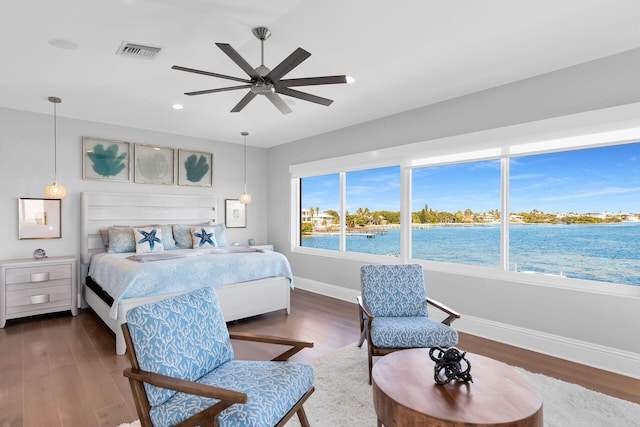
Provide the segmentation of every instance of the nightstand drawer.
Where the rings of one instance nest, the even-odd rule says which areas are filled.
[[[67,264],[47,265],[27,267],[7,268],[6,271],[6,285],[22,283],[33,283],[61,279],[72,278],[72,265],[68,262]]]
[[[8,315],[58,307],[70,307],[72,302],[71,288],[70,283],[65,284],[49,286],[31,287],[14,291],[8,291],[6,294],[6,314]]]

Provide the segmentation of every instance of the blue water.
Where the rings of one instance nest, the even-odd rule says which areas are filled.
[[[527,271],[584,279],[640,286],[640,223],[624,223],[612,225],[510,225],[510,270]],[[412,258],[419,259],[477,265],[500,268],[500,226],[483,226],[461,227],[452,226],[412,230]],[[375,239],[359,236],[346,236],[347,251],[372,254],[397,256],[399,252],[399,229],[390,229],[387,235],[376,235]],[[338,250],[340,238],[336,235],[318,235],[302,239],[302,246],[307,247]]]

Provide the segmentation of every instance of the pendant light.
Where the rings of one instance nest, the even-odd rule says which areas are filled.
[[[247,204],[251,203],[252,198],[250,194],[247,193],[246,188],[246,172],[247,168],[246,161],[246,138],[249,134],[248,132],[244,131],[240,133],[244,138],[244,191],[239,197],[239,202],[242,204]]]
[[[54,106],[54,180],[53,184],[47,185],[44,190],[45,196],[50,199],[63,199],[66,195],[66,188],[63,186],[57,183],[57,117],[56,104],[61,103],[61,98],[55,97],[49,97],[48,99]]]

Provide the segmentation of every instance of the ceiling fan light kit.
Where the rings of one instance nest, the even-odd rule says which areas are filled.
[[[252,30],[253,35],[261,41],[261,65],[254,69],[233,47],[225,43],[215,43],[221,50],[248,75],[249,79],[215,73],[174,65],[172,69],[240,82],[246,84],[241,85],[196,91],[186,92],[185,95],[191,96],[228,91],[242,89],[249,89],[248,93],[232,108],[230,112],[239,112],[252,100],[258,95],[264,95],[283,115],[293,112],[279,95],[285,95],[318,104],[328,106],[332,104],[332,100],[290,88],[303,86],[351,83],[354,79],[343,75],[286,79],[281,79],[287,74],[309,57],[310,53],[301,48],[297,49],[273,69],[270,69],[264,65],[264,41],[268,39],[271,34],[270,30],[264,27],[257,27]]]

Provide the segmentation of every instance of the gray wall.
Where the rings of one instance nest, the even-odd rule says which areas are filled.
[[[364,262],[291,252],[289,244],[290,165],[434,139],[622,105],[640,101],[640,49],[617,55],[466,96],[273,148],[268,153],[269,172],[268,237],[278,250],[286,254],[297,277],[355,290],[359,288],[359,267]],[[507,276],[500,280],[433,271],[427,274],[429,293],[461,311],[464,315],[512,326],[587,342],[639,354],[640,298],[577,291],[511,281]],[[421,85],[418,90],[428,90],[428,85]]]
[[[110,192],[205,195],[212,194],[218,198],[218,223],[224,223],[224,198],[236,199],[243,190],[243,149],[241,137],[238,133],[238,144],[234,144],[143,130],[107,124],[63,118],[64,102],[58,108],[58,182],[67,187],[68,195],[62,202],[62,238],[46,240],[18,240],[18,197],[44,198],[43,188],[54,180],[53,137],[53,116],[0,108],[0,214],[2,218],[0,229],[0,259],[7,259],[31,257],[35,248],[44,248],[49,255],[80,255],[80,192]],[[196,187],[131,183],[117,183],[82,179],[82,136],[89,136],[214,153],[214,178],[213,187]],[[258,242],[266,242],[266,149],[247,147],[247,190],[254,196],[247,213],[248,227],[228,230],[229,243],[236,241],[245,244],[250,236]]]

